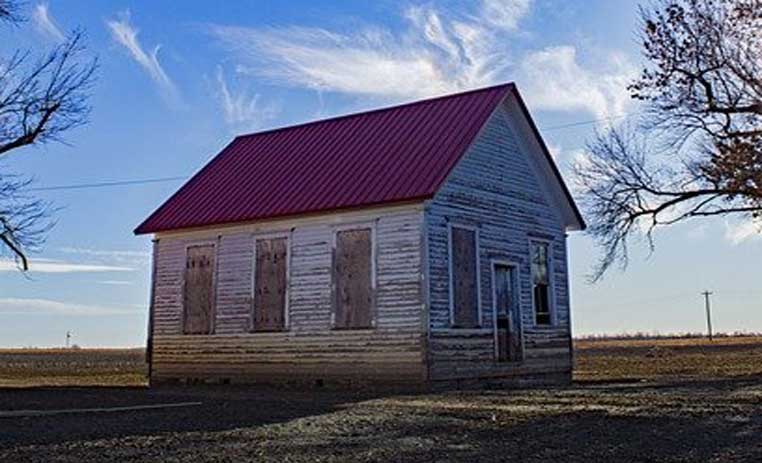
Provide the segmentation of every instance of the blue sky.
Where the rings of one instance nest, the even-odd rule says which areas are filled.
[[[516,81],[567,179],[569,169],[596,128],[638,113],[623,87],[641,65],[635,34],[637,3],[628,1],[571,2],[543,0],[405,1],[182,2],[91,2],[31,0],[24,7],[29,21],[21,27],[0,29],[3,56],[16,47],[40,51],[54,46],[71,28],[86,28],[89,51],[100,59],[99,79],[92,99],[91,123],[68,134],[68,145],[56,144],[18,150],[4,160],[7,169],[36,176],[39,187],[111,181],[187,176],[198,169],[237,134],[507,81]],[[0,346],[61,346],[66,330],[74,332],[74,342],[84,346],[131,346],[144,344],[148,294],[150,238],[132,236],[132,229],[182,184],[179,180],[140,185],[39,192],[60,207],[58,222],[27,276],[19,275],[8,260],[0,260]],[[649,257],[645,247],[635,247],[627,272],[612,271],[603,282],[591,286],[585,282],[596,253],[588,237],[577,234],[570,236],[574,334],[698,331],[704,328],[702,289],[714,289],[715,327],[722,331],[762,331],[762,293],[759,282],[762,242],[749,223],[718,220],[689,223],[657,234],[657,252]],[[563,127],[568,124],[599,119],[603,122]]]

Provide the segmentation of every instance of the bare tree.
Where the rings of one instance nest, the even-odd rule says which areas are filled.
[[[575,167],[577,180],[582,192],[582,202],[588,215],[589,231],[603,250],[603,255],[594,270],[593,279],[597,281],[614,263],[627,264],[628,238],[644,237],[652,251],[654,247],[653,234],[657,228],[699,217],[741,215],[751,221],[762,218],[762,32],[762,0],[661,0],[641,10],[642,25],[641,38],[647,66],[629,87],[632,97],[642,102],[640,121],[608,130],[588,143],[588,156]]]
[[[0,231],[0,240],[11,254],[16,258],[23,270],[27,270],[29,266],[26,250],[38,248],[44,240],[46,233],[54,225],[50,219],[51,207],[48,203],[30,196],[26,190],[32,182],[31,179],[5,173],[0,175]]]
[[[17,2],[10,0],[0,0],[0,21],[12,23],[17,23],[21,22],[22,18],[18,14],[19,6]]]
[[[90,109],[88,99],[93,83],[97,63],[95,59],[86,59],[82,31],[74,30],[65,41],[43,56],[34,59],[29,51],[16,51],[7,59],[0,59],[0,162],[13,151],[26,146],[42,144],[51,141],[61,141],[64,133],[87,122]],[[31,180],[8,173],[2,165],[0,169],[0,252],[11,253],[24,271],[28,269],[27,252],[39,246],[52,225],[50,205],[29,195],[29,187]],[[0,0],[0,22],[20,23],[22,19],[18,14],[18,4],[12,1]]]

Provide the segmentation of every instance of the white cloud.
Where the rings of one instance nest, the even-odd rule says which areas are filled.
[[[520,20],[528,13],[531,5],[531,0],[483,0],[483,17],[493,25],[504,29],[511,30],[516,29]]]
[[[409,27],[401,33],[393,33],[387,29],[370,26],[362,28],[351,34],[342,34],[319,28],[292,27],[267,29],[227,26],[210,26],[210,32],[217,38],[245,64],[238,69],[245,72],[301,87],[352,94],[373,96],[389,99],[418,98],[492,84],[500,81],[509,62],[507,54],[497,39],[510,25],[509,9],[502,9],[501,25],[497,26],[481,16],[452,17],[444,15],[432,8],[412,7],[405,12]],[[480,14],[490,11],[486,2]],[[488,2],[493,9],[497,2]]]
[[[621,54],[612,53],[605,57],[605,66],[582,67],[573,46],[558,46],[528,53],[523,60],[517,61],[511,50],[521,20],[530,12],[531,0],[483,0],[468,11],[449,11],[444,13],[430,6],[412,6],[403,13],[408,25],[399,32],[373,26],[361,27],[350,33],[339,33],[323,28],[287,27],[256,28],[212,25],[210,31],[241,63],[239,71],[287,85],[395,101],[420,98],[486,86],[517,79],[532,108],[568,111],[587,111],[598,117],[608,117],[623,112],[629,101],[625,87],[635,68]]]
[[[586,153],[584,148],[566,148],[561,144],[555,143],[548,141],[546,143],[549,151],[554,161],[560,168],[567,169],[571,169],[575,166],[582,166],[588,161]]]
[[[105,280],[96,282],[99,284],[117,286],[129,286],[134,285],[134,282],[125,280]]]
[[[268,121],[273,119],[279,111],[278,107],[272,104],[265,105],[261,103],[261,98],[259,94],[250,95],[243,91],[237,93],[230,89],[226,81],[221,67],[218,67],[216,79],[218,88],[218,94],[225,121],[236,133],[254,131],[260,129]]]
[[[738,245],[749,241],[762,239],[762,223],[748,219],[744,220],[726,221],[725,224],[725,238],[735,245]]]
[[[149,75],[158,85],[166,97],[173,99],[178,99],[177,91],[173,82],[166,73],[160,63],[158,57],[158,53],[160,49],[160,45],[156,45],[151,52],[146,52],[143,48],[138,40],[138,36],[139,30],[130,24],[130,15],[128,10],[120,15],[119,20],[110,20],[106,21],[114,40],[126,48],[132,57]]]
[[[37,259],[30,259],[29,274],[40,273],[88,273],[111,272],[125,272],[134,271],[135,269],[130,267],[109,265],[76,263],[41,258]],[[11,259],[0,259],[0,272],[18,272],[18,265]]]
[[[116,306],[92,305],[58,301],[46,299],[26,298],[0,298],[0,314],[40,314],[63,315],[95,316],[110,315],[133,314],[139,314],[143,312],[133,306]]]
[[[563,152],[562,146],[558,144],[555,144],[551,142],[546,142],[547,147],[554,161],[558,162],[559,159]]]
[[[32,19],[38,31],[42,34],[56,41],[63,41],[66,37],[58,26],[50,13],[48,3],[39,3],[33,8],[32,15]]]
[[[625,112],[631,100],[626,89],[628,83],[635,75],[637,70],[626,58],[614,52],[607,58],[607,69],[589,69],[582,66],[578,59],[576,47],[570,46],[555,46],[528,54],[521,64],[519,72],[520,85],[527,100],[534,108],[541,109],[565,111],[585,110],[600,118],[607,118],[619,116]]]
[[[69,254],[73,254],[84,255],[93,257],[106,258],[114,260],[148,261],[151,253],[143,251],[121,250],[105,250],[67,246],[57,249],[61,252]]]

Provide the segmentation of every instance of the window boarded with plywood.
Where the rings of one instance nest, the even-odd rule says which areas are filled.
[[[288,243],[287,238],[262,239],[256,240],[255,283],[255,291],[253,305],[253,330],[258,331],[273,331],[285,329],[285,318],[287,299],[287,275]]]
[[[372,234],[370,228],[339,231],[336,235],[336,242],[333,273],[335,289],[334,300],[334,327],[339,328],[369,328],[372,324],[373,296],[372,273]]]
[[[214,298],[214,270],[215,264],[214,245],[188,246],[186,257],[186,266],[184,274],[184,334],[210,334],[212,329]]]
[[[478,313],[477,255],[476,231],[464,228],[451,227],[451,273],[453,325],[462,328],[473,328],[479,326]]]

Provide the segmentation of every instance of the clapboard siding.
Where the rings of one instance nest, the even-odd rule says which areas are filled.
[[[515,111],[507,106],[516,103],[510,101],[498,107],[477,138],[425,210],[429,273],[430,373],[433,380],[520,374],[567,372],[571,369],[568,283],[566,236],[561,216],[542,185],[528,149],[516,130]],[[479,273],[482,319],[478,330],[450,329],[448,246],[448,223],[475,227],[479,234]],[[525,360],[519,364],[495,363],[491,275],[491,263],[494,259],[507,260],[519,264],[519,285],[525,352]],[[529,245],[532,237],[550,240],[552,260],[552,283],[555,321],[552,327],[535,327],[532,303],[529,258]]]
[[[425,378],[424,333],[422,329],[422,209],[420,204],[355,212],[327,214],[322,218],[294,219],[184,233],[159,233],[156,243],[156,269],[154,298],[152,378],[158,380],[177,378],[228,378],[246,381],[272,381],[284,379],[386,379],[390,381],[422,382]],[[340,227],[353,226],[374,226],[377,288],[375,306],[375,325],[372,329],[338,330],[332,328],[331,274],[333,233]],[[287,329],[281,332],[251,332],[252,279],[255,236],[288,236],[289,245]],[[186,247],[199,243],[214,243],[216,255],[216,299],[213,335],[182,335],[182,289]]]

